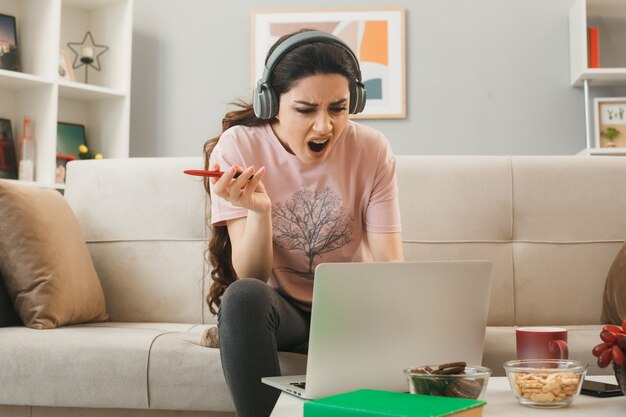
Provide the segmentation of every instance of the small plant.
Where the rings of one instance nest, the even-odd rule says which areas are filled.
[[[621,327],[616,325],[605,325],[602,329],[600,336],[603,342],[594,347],[591,353],[598,358],[597,361],[599,367],[604,368],[608,366],[612,361],[618,366],[623,366],[625,362],[626,348],[626,317],[622,322]]]
[[[619,130],[613,127],[609,127],[604,131],[601,132],[601,135],[606,138],[609,142],[613,143],[616,137],[620,134]]]
[[[86,145],[79,145],[78,149],[79,153],[79,156],[78,154],[79,159],[103,159],[103,155],[100,153],[92,153]]]

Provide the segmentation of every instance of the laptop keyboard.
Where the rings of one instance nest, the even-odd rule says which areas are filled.
[[[292,385],[296,387],[301,389],[305,389],[305,387],[306,383],[304,382],[294,382],[289,384]]]

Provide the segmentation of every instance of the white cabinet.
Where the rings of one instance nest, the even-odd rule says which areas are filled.
[[[35,167],[35,179],[38,185],[54,187],[56,162],[56,127],[58,121],[85,125],[87,144],[92,150],[104,154],[105,158],[128,158],[129,150],[130,84],[131,76],[132,19],[133,0],[0,0],[0,13],[15,16],[17,27],[17,37],[20,72],[0,70],[0,117],[10,119],[16,140],[21,135],[24,116],[29,116],[32,121],[32,131],[36,144]],[[66,50],[73,62],[74,55],[67,46],[67,42],[81,42],[87,31],[91,32],[96,43],[108,46],[108,51],[100,57],[101,71],[89,70],[89,84],[84,83],[84,66],[74,71],[76,81],[63,80],[58,75],[59,50]]]
[[[595,141],[595,134],[592,130],[591,115],[595,112],[591,107],[589,95],[589,89],[597,86],[626,86],[626,31],[626,0],[576,0],[570,10],[569,28],[570,32],[570,76],[571,86],[584,87],[586,132],[587,150],[581,154],[594,155],[601,155],[606,154],[617,155],[626,153],[626,149],[592,149],[592,145]],[[587,27],[599,27],[599,50],[600,62],[599,68],[588,68],[588,60]]]

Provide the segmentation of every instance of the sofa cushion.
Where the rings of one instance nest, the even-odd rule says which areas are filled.
[[[490,260],[494,266],[488,320],[489,325],[513,325],[515,321],[513,281],[514,271],[511,244],[513,200],[511,191],[512,187],[511,158],[489,156],[426,156],[402,155],[397,157],[399,197],[402,220],[403,247],[405,259],[419,261],[442,260]]]
[[[602,308],[603,290],[610,263],[623,243],[626,230],[626,216],[615,214],[626,205],[626,161],[622,158],[607,158],[559,156],[519,156],[512,158],[513,178],[513,241],[515,312],[515,324],[526,326],[599,324]]]
[[[167,331],[187,329],[192,326],[169,328],[154,324],[150,327],[108,322],[68,326],[42,331],[21,327],[0,328],[0,384],[0,404],[16,405],[23,404],[38,406],[130,408],[148,408],[147,389],[147,365],[150,347],[155,338]]]
[[[108,313],[112,321],[203,323],[216,323],[216,319],[209,311],[205,298],[211,283],[205,253],[209,236],[206,221],[207,198],[201,179],[183,174],[185,169],[202,167],[203,161],[201,157],[181,158],[139,158],[72,161],[68,165],[65,198],[76,215],[104,290]],[[137,294],[141,294],[140,303]]]
[[[602,310],[601,319],[603,323],[621,324],[623,319],[626,319],[626,243],[624,243],[614,260],[607,276],[604,289]]]
[[[68,324],[101,321],[107,320],[103,292],[87,248],[70,207],[57,191],[19,185],[6,181],[0,181],[0,272],[3,276],[7,292],[24,324],[30,328],[47,329]]]
[[[170,410],[197,410],[233,412],[234,408],[223,375],[219,350],[199,345],[201,332],[208,326],[176,323],[129,323],[107,322],[67,326],[42,332],[24,327],[0,328],[0,404],[11,405],[29,404],[35,406]],[[284,376],[305,373],[306,356],[287,352],[279,352],[279,362]]]
[[[6,291],[1,274],[0,275],[0,327],[13,326],[18,325],[22,325],[21,321],[17,315],[15,311],[12,303]]]
[[[223,375],[219,349],[205,347],[200,345],[200,340],[203,330],[210,326],[204,325],[198,325],[186,332],[172,332],[162,335],[154,341],[151,349],[148,373],[150,408],[176,410],[180,409],[191,410],[209,410],[229,412],[234,410],[231,398]],[[293,375],[304,374],[306,370],[306,355],[288,352],[279,352],[278,356],[282,375]]]
[[[602,308],[602,297],[605,278],[615,253],[622,244],[607,242],[582,242],[575,244],[540,242],[516,242],[513,246],[513,256],[515,260],[515,298],[516,324],[522,326],[586,325],[599,324]]]

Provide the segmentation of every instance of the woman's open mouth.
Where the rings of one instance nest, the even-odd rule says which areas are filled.
[[[316,153],[322,152],[326,146],[329,142],[329,141],[328,137],[327,139],[318,139],[309,141],[308,144],[309,149],[313,152]]]

